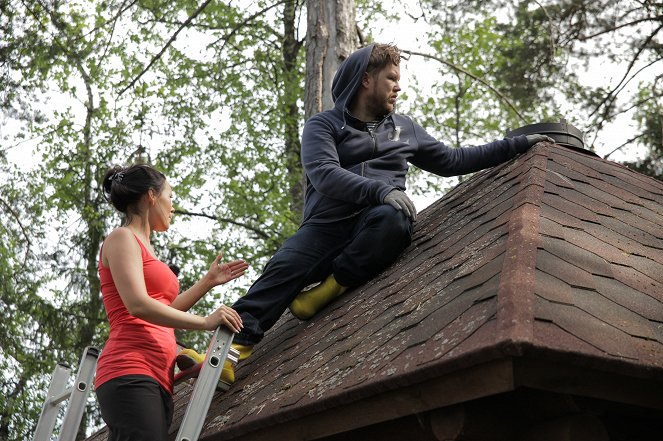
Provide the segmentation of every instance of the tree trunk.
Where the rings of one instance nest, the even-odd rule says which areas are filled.
[[[75,62],[84,81],[88,98],[86,105],[86,120],[83,130],[83,139],[79,147],[81,156],[84,160],[83,189],[84,200],[81,209],[82,217],[86,225],[87,237],[83,242],[85,246],[83,252],[85,256],[88,296],[82,308],[85,318],[81,320],[78,330],[78,341],[75,349],[77,354],[82,354],[85,348],[93,344],[99,322],[103,320],[103,304],[100,292],[100,282],[98,277],[97,268],[100,247],[103,239],[103,224],[99,219],[97,213],[101,212],[101,206],[103,202],[95,185],[94,160],[92,133],[92,125],[95,114],[94,94],[92,88],[92,80],[80,60],[76,58]],[[89,419],[84,415],[78,429],[76,440],[85,440]]]
[[[303,184],[303,172],[300,157],[299,122],[299,107],[298,102],[301,90],[299,84],[301,73],[298,66],[297,59],[303,43],[297,40],[296,27],[297,3],[293,0],[285,4],[283,14],[284,36],[281,50],[284,63],[284,110],[283,119],[285,128],[284,132],[286,164],[290,183],[290,190],[291,200],[290,209],[300,220],[303,214],[304,196],[305,188]]]
[[[306,74],[305,97],[305,120],[319,112],[333,108],[333,102],[331,94],[331,86],[334,75],[340,63],[358,47],[358,36],[355,20],[355,0],[307,0],[307,29]]]

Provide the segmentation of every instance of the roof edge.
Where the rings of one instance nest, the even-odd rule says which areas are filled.
[[[220,432],[204,433],[208,440],[220,439],[250,441],[281,439],[313,439],[336,434],[400,417],[515,390],[523,387],[622,402],[642,407],[663,410],[663,368],[644,369],[641,365],[634,372],[633,365],[626,360],[607,361],[603,358],[559,351],[533,345],[529,342],[508,340],[442,363],[437,363],[416,374],[403,374],[392,381],[399,387],[389,388],[372,385],[329,399],[258,419],[254,419]],[[348,421],[346,426],[340,427],[338,421]],[[605,387],[620,383],[619,389]]]

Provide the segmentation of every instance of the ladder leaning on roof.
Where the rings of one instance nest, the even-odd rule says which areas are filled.
[[[61,403],[69,398],[69,406],[66,411],[58,439],[60,441],[74,441],[79,428],[100,352],[96,347],[85,347],[73,388],[66,388],[72,369],[64,363],[58,363],[55,368],[34,436],[32,441],[49,441],[53,432]],[[228,359],[233,365],[237,363],[240,353],[231,347],[234,334],[225,327],[220,325],[213,333],[204,361],[198,370],[193,370],[196,375],[186,371],[177,377],[181,380],[198,376],[176,439],[178,441],[196,441],[199,436],[210,405],[218,384],[225,360]]]
[[[32,441],[47,441],[51,438],[61,403],[69,398],[69,405],[64,416],[58,440],[63,441],[73,441],[78,431],[90,389],[91,383],[95,373],[99,352],[97,348],[88,346],[84,350],[73,386],[69,388],[66,387],[71,373],[71,367],[64,363],[58,363],[55,368],[34,436]]]
[[[218,384],[225,360],[227,359],[234,364],[238,362],[239,352],[231,347],[234,334],[224,326],[220,326],[214,332],[209,344],[205,360],[202,364],[184,416],[175,441],[197,441],[200,434],[210,405]]]

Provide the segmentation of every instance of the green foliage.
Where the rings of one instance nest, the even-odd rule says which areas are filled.
[[[638,105],[643,98],[627,91],[629,85],[642,77],[645,90],[655,88],[660,76],[650,80],[663,63],[661,7],[655,2],[562,0],[481,1],[429,0],[419,3],[421,10],[410,13],[413,18],[426,23],[432,31],[428,34],[429,53],[434,59],[416,84],[426,93],[415,97],[411,104],[410,113],[427,128],[452,145],[459,146],[469,141],[480,142],[503,136],[506,131],[529,123],[565,119],[585,131],[588,149],[594,148],[593,142],[606,126],[630,114],[642,131],[628,142],[642,146],[649,154],[643,162],[652,166],[638,169],[659,177],[661,150],[655,136],[660,106],[655,106],[657,99],[645,101],[648,105]],[[611,62],[618,66],[611,84],[583,83],[576,72],[597,62]],[[430,77],[440,79],[429,87]],[[437,75],[429,75],[432,69],[439,71]],[[514,107],[523,117],[517,116]]]
[[[636,109],[635,116],[640,132],[636,137],[642,140],[641,142],[648,147],[647,155],[644,159],[637,161],[631,161],[627,162],[628,166],[642,173],[655,177],[661,181],[663,178],[663,90],[657,87],[658,83],[663,79],[660,75],[651,87],[641,87],[638,94],[638,105]]]
[[[174,185],[179,210],[212,216],[208,231],[198,237],[176,227],[189,217],[181,214],[168,234],[155,237],[155,245],[163,260],[182,266],[181,287],[186,290],[202,274],[219,251],[229,259],[243,257],[256,269],[297,226],[300,214],[291,210],[292,164],[285,162],[293,146],[282,143],[287,128],[297,131],[301,115],[280,111],[302,95],[301,44],[292,52],[298,68],[285,73],[280,43],[283,39],[277,8],[264,1],[242,9],[216,1],[200,12],[196,1],[140,1],[132,4],[81,0],[67,3],[3,2],[2,31],[12,37],[0,47],[0,61],[7,90],[2,94],[2,109],[20,130],[9,145],[26,138],[39,159],[39,166],[13,178],[22,192],[2,183],[3,215],[8,212],[15,222],[1,222],[12,238],[1,246],[3,305],[12,315],[2,334],[3,372],[18,371],[12,379],[3,374],[1,395],[13,398],[0,406],[0,429],[7,439],[27,439],[31,435],[54,363],[63,359],[76,366],[84,345],[102,346],[108,332],[100,297],[96,266],[101,240],[120,220],[102,196],[100,181],[108,166],[146,160],[163,170]],[[219,304],[222,295],[227,303],[242,293],[251,280],[214,291],[195,311],[203,315]],[[35,208],[16,215],[9,211],[17,203],[33,202]],[[183,337],[197,344],[207,338],[202,332]],[[24,265],[11,261],[25,255],[31,257]],[[199,14],[186,27],[181,23],[195,13]],[[188,38],[169,41],[178,32]],[[19,222],[31,228],[22,234]],[[31,243],[31,254],[23,251]]]
[[[552,102],[555,97],[555,90],[561,81],[572,82],[575,78],[569,78],[564,70],[566,54],[558,49],[555,42],[555,27],[549,20],[548,11],[541,8],[532,9],[534,2],[521,2],[516,6],[514,21],[496,24],[495,31],[504,40],[497,50],[499,57],[486,59],[492,61],[496,80],[521,109],[539,108],[541,103]]]
[[[47,385],[44,373],[53,369],[53,360],[65,359],[62,348],[70,346],[68,327],[72,317],[43,299],[39,293],[44,291],[52,278],[43,263],[40,246],[46,235],[45,223],[31,221],[41,219],[44,214],[43,201],[39,195],[43,190],[17,169],[8,165],[3,158],[0,162],[0,169],[3,179],[0,183],[0,229],[3,239],[0,244],[0,307],[3,312],[3,325],[0,329],[0,386],[3,398],[0,416],[0,439],[25,439],[32,431],[39,409],[33,404],[43,399],[43,392]],[[25,194],[35,195],[26,199]]]
[[[162,260],[179,265],[182,290],[194,284],[220,251],[229,259],[244,258],[254,267],[250,277],[213,291],[194,311],[203,315],[224,300],[227,304],[241,295],[277,247],[296,230],[301,216],[301,167],[299,163],[299,134],[303,120],[304,52],[302,47],[305,12],[302,1],[211,2],[200,11],[201,2],[189,0],[140,0],[133,2],[86,0],[54,2],[6,0],[0,2],[0,108],[14,129],[4,134],[0,154],[0,229],[5,239],[0,243],[0,306],[5,311],[0,344],[0,439],[30,439],[54,363],[61,360],[76,366],[84,346],[104,344],[108,329],[100,299],[96,265],[102,238],[122,221],[103,198],[100,182],[109,165],[148,161],[164,171],[174,187],[177,215],[170,231],[153,239]],[[648,158],[632,167],[661,176],[661,87],[644,80],[634,102],[619,101],[621,86],[583,85],[573,73],[572,60],[588,61],[599,52],[630,67],[622,83],[627,83],[642,63],[661,66],[660,8],[650,2],[563,0],[535,1],[426,0],[415,18],[431,30],[426,36],[430,55],[446,63],[432,60],[413,80],[413,87],[401,95],[402,110],[447,144],[458,146],[501,138],[506,130],[530,122],[560,118],[569,105],[579,110],[573,123],[596,133],[617,115],[631,109],[640,130],[634,141],[648,147]],[[405,9],[373,0],[357,1],[358,22],[368,42],[378,17],[396,20]],[[412,192],[443,191],[450,183],[415,172],[409,177]],[[205,333],[178,332],[178,339],[199,349],[206,345]],[[8,162],[8,155],[36,158],[27,171]],[[100,424],[91,407],[90,427]]]

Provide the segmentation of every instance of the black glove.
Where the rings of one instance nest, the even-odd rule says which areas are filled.
[[[389,193],[384,197],[383,203],[388,204],[392,206],[397,210],[402,210],[406,216],[408,216],[412,221],[416,221],[416,208],[412,202],[405,193],[399,190],[395,189]]]
[[[539,134],[532,134],[530,135],[526,135],[528,146],[531,147],[539,142],[546,142],[555,143],[555,140],[548,136]]]

